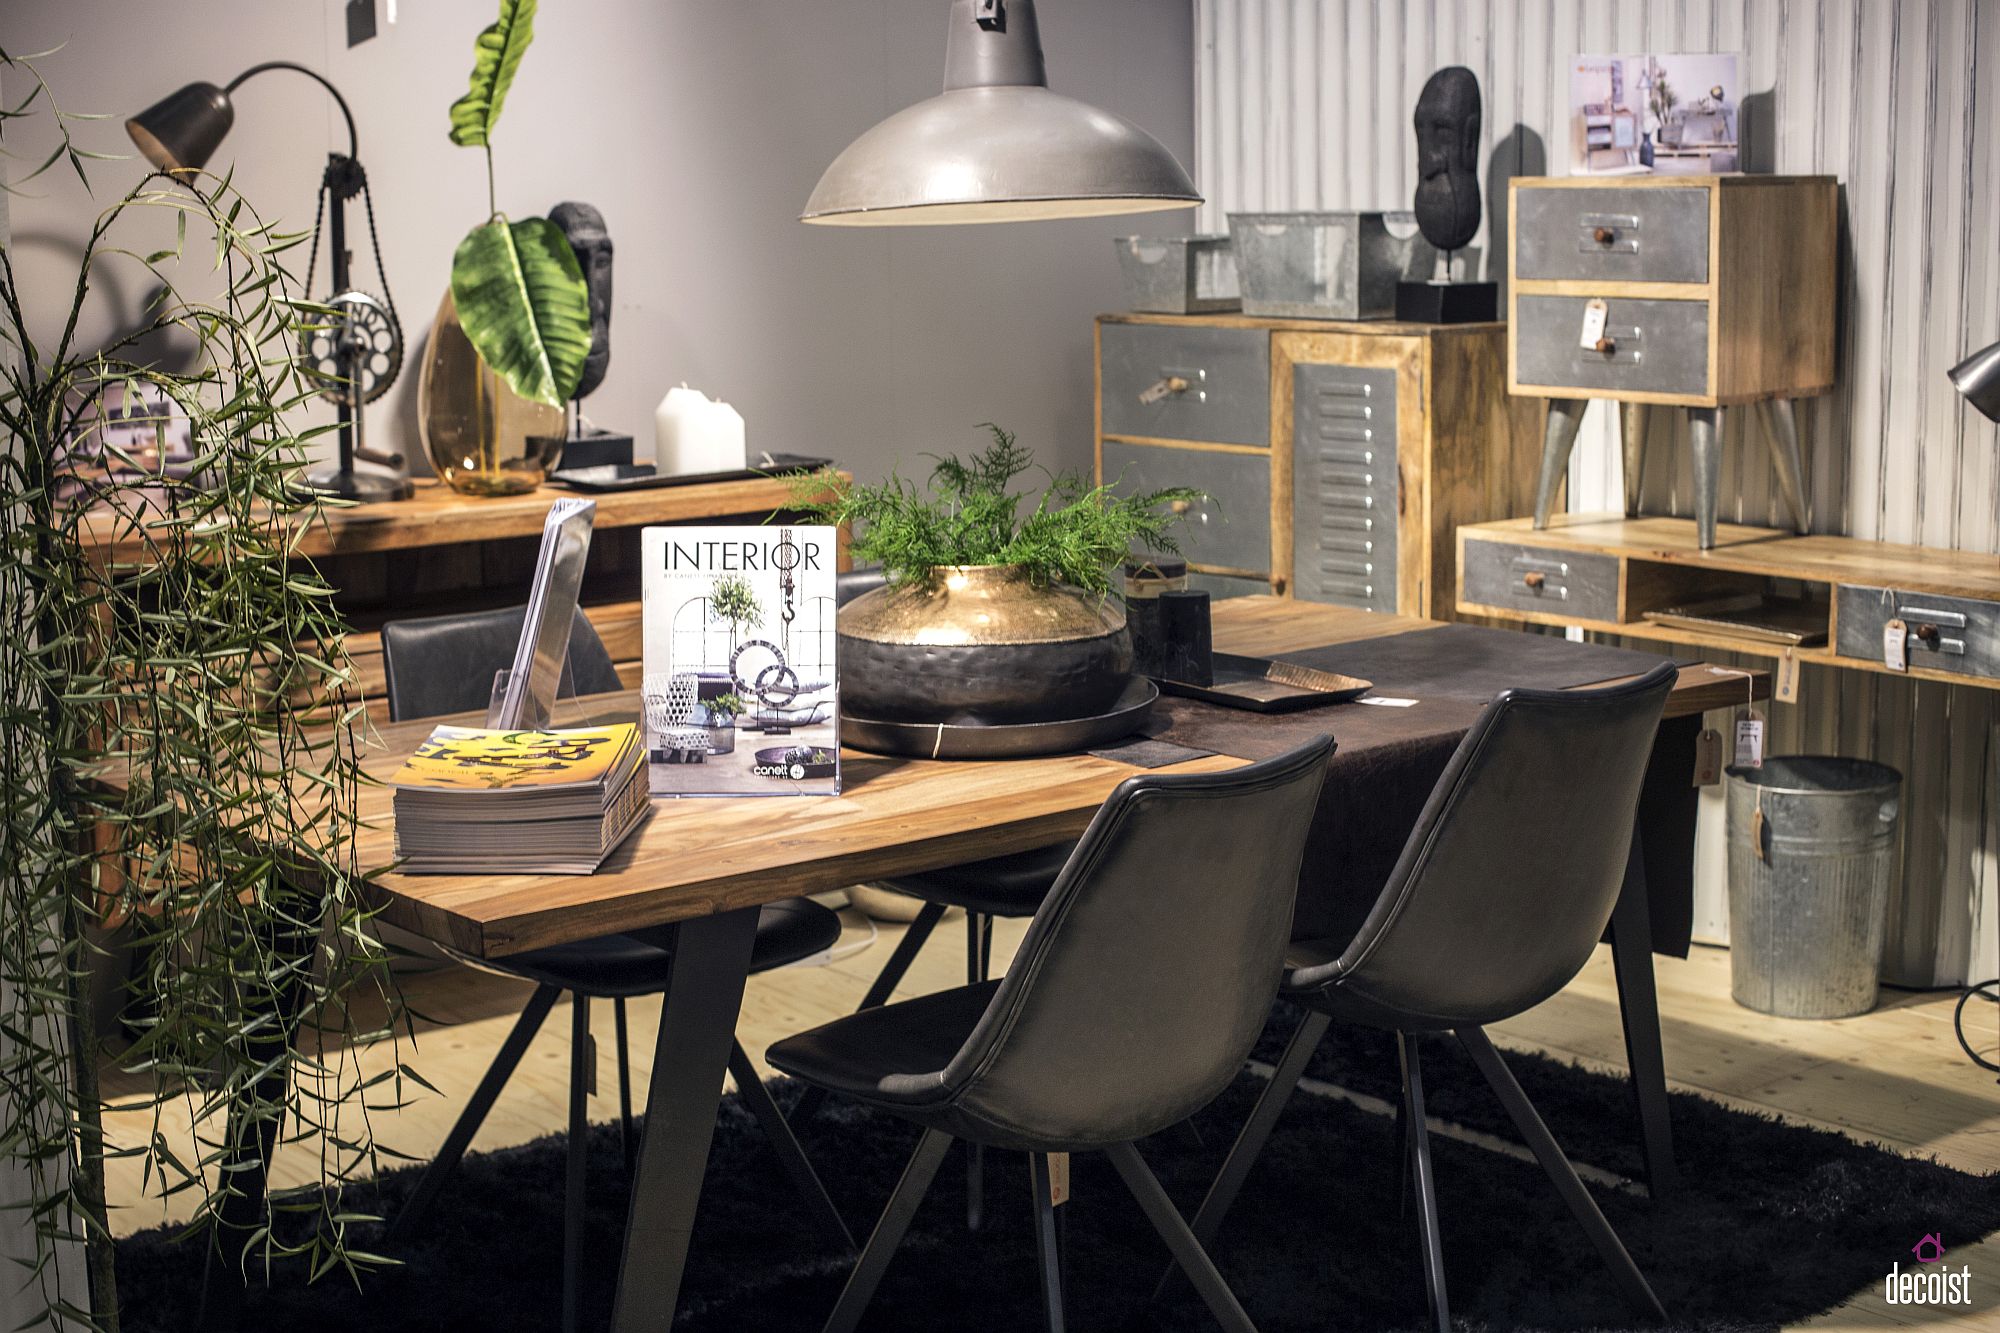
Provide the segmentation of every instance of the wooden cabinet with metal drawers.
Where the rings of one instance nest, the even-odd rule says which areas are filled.
[[[2000,556],[1820,535],[1799,536],[1763,528],[1723,524],[1714,548],[1703,550],[1682,520],[1571,513],[1536,531],[1524,518],[1461,527],[1457,607],[1462,613],[1755,655],[1790,656],[1803,663],[2000,689]]]
[[[1455,577],[1455,526],[1519,512],[1526,504],[1537,422],[1534,407],[1505,393],[1505,327],[1133,314],[1100,317],[1097,329],[1097,469],[1100,480],[1137,488],[1188,484],[1210,497],[1190,508],[1181,538],[1198,586],[1218,597],[1271,592],[1385,612],[1449,616]]]
[[[1544,529],[1588,398],[1620,401],[1628,516],[1637,515],[1650,408],[1663,404],[1687,409],[1694,462],[1697,531],[1704,549],[1713,545],[1722,447],[1721,411],[1731,405],[1756,404],[1778,481],[1799,532],[1807,519],[1793,399],[1828,392],[1834,379],[1838,191],[1832,177],[1674,175],[1621,178],[1515,178],[1509,182],[1510,266],[1509,389],[1550,401],[1536,496],[1536,527]]]

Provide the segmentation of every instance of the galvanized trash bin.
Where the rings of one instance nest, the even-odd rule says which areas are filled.
[[[1865,760],[1819,756],[1769,758],[1760,769],[1730,767],[1726,804],[1732,995],[1736,1002],[1761,1013],[1794,1018],[1832,1019],[1864,1013],[1875,1007],[1889,893],[1898,865],[1896,833],[1902,775],[1893,768]]]

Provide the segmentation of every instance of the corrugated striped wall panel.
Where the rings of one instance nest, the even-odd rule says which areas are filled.
[[[1871,538],[2000,551],[2000,430],[1962,405],[1942,374],[1963,352],[2000,338],[2000,0],[1279,0],[1197,0],[1197,176],[1206,196],[1201,229],[1224,230],[1229,209],[1408,206],[1415,179],[1410,113],[1423,80],[1445,64],[1471,67],[1483,86],[1487,227],[1466,254],[1471,269],[1504,281],[1506,177],[1567,172],[1567,57],[1580,52],[1734,50],[1743,53],[1745,159],[1754,170],[1835,174],[1843,183],[1840,388],[1803,410],[1814,528]],[[1996,741],[2000,704],[1994,693],[1846,672],[1807,670],[1798,704],[1772,708],[1773,752],[1826,751],[1875,757],[1906,773],[1904,874],[1884,972],[1894,981],[1943,983],[1996,972]],[[1746,413],[1726,426],[1725,518],[1775,524],[1779,505]],[[1613,413],[1593,406],[1570,478],[1575,508],[1615,509],[1621,486]],[[1648,509],[1685,514],[1691,486],[1683,423],[1657,412],[1645,483]],[[1720,850],[1705,847],[1704,920],[1720,926]]]

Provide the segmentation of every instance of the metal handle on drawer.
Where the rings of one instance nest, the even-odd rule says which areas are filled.
[[[1151,405],[1169,396],[1186,392],[1190,386],[1190,382],[1184,377],[1177,375],[1169,375],[1161,378],[1137,395],[1141,404]]]
[[[1913,626],[1907,633],[1907,637],[1932,652],[1962,656],[1965,652],[1965,640],[1944,637],[1936,623],[1922,622]]]
[[[1964,613],[1930,609],[1917,606],[1900,606],[1897,613],[1907,622],[1925,622],[1935,629],[1939,626],[1961,630],[1968,627],[1967,617]]]

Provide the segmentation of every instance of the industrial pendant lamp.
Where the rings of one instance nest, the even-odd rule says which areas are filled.
[[[1186,172],[1164,145],[1124,119],[1049,90],[1033,0],[953,0],[943,93],[890,116],[851,143],[826,170],[801,215],[807,224],[858,226],[959,224],[1090,216],[1192,207],[1202,202]]]

